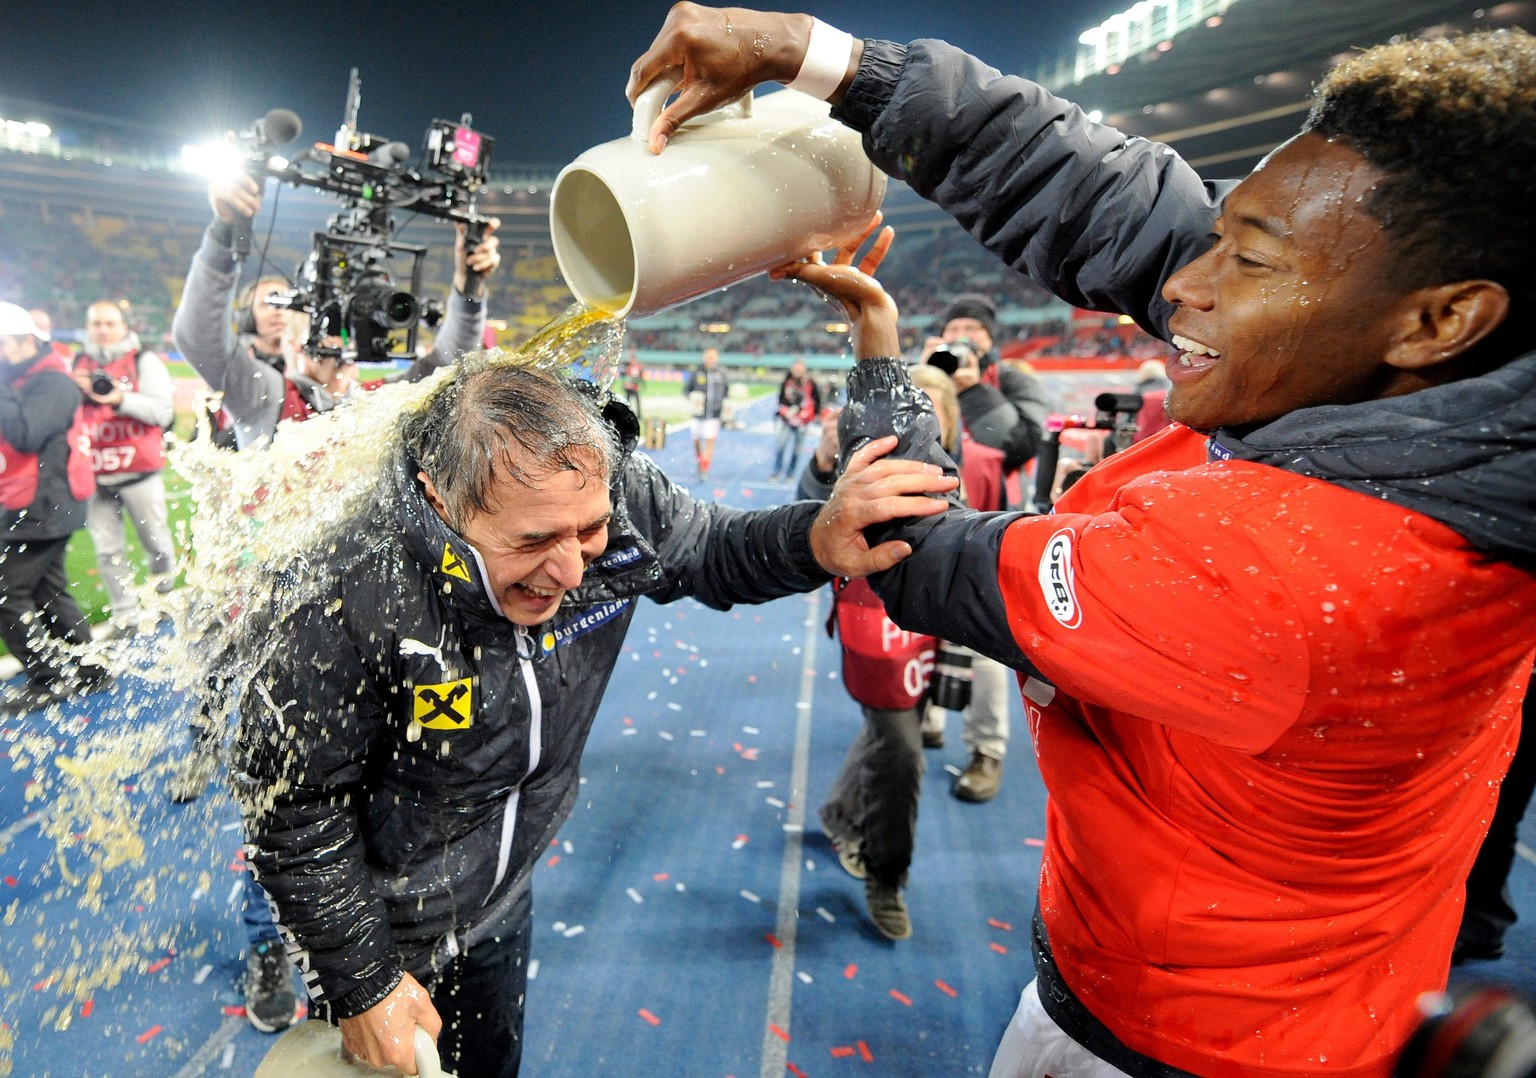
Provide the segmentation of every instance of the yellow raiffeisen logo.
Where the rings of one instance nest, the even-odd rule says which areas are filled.
[[[445,575],[457,578],[469,583],[473,583],[466,562],[455,553],[449,544],[445,543],[442,559],[441,570]]]
[[[422,727],[437,730],[465,730],[472,724],[472,678],[465,678],[441,684],[419,685],[414,688],[413,720]]]

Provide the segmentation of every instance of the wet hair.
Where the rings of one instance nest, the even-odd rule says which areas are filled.
[[[909,379],[920,389],[932,389],[938,398],[936,410],[944,431],[943,448],[952,455],[956,453],[960,440],[961,422],[957,394],[950,376],[939,368],[924,363],[908,368]]]
[[[1532,332],[1525,314],[1536,300],[1536,173],[1536,38],[1518,28],[1390,44],[1370,49],[1336,67],[1323,79],[1303,130],[1349,146],[1386,175],[1364,205],[1396,246],[1397,284],[1406,289],[1478,279],[1494,280],[1507,289],[1512,303],[1504,329],[1527,340]]]
[[[618,461],[619,449],[613,430],[602,417],[596,397],[562,374],[513,360],[496,351],[470,354],[423,409],[402,420],[402,442],[434,485],[450,525],[461,530],[474,514],[491,510],[491,494],[499,476],[530,485],[560,471],[573,470],[594,481],[606,483]]]

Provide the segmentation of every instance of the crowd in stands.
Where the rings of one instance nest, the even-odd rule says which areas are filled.
[[[86,306],[103,295],[130,299],[141,337],[161,346],[180,295],[187,262],[200,239],[196,222],[112,214],[82,206],[59,206],[43,212],[0,214],[0,295],[23,304],[47,304],[64,336],[73,340],[84,326]],[[903,350],[916,354],[948,297],[962,290],[987,295],[1001,312],[1002,347],[1010,357],[1111,356],[1141,359],[1165,354],[1163,346],[1134,328],[1074,318],[1073,311],[1021,276],[996,266],[971,239],[953,227],[901,236],[888,262],[889,288],[901,307]],[[726,354],[834,356],[847,352],[848,335],[839,315],[814,293],[789,291],[758,278],[688,304],[686,311],[637,320],[628,327],[628,344],[640,350],[696,354],[713,345]],[[490,306],[500,344],[517,344],[562,313],[574,301],[549,250],[529,245],[507,251],[509,271],[491,287]],[[266,267],[280,274],[291,273],[305,258],[307,233],[289,229],[267,238]],[[440,244],[433,244],[424,269],[425,289],[435,293],[445,288],[451,269]]]

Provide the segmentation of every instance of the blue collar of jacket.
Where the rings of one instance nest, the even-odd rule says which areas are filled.
[[[392,467],[392,502],[406,550],[438,584],[449,604],[482,620],[501,620],[504,616],[488,583],[488,574],[477,550],[462,536],[449,527],[430,504],[417,474],[421,469],[403,448],[396,454]],[[625,452],[611,484],[613,512],[609,527],[609,541],[604,553],[589,566],[579,587],[568,592],[557,619],[570,611],[645,594],[663,579],[655,548],[634,529],[624,496],[623,475],[630,456]]]
[[[1241,436],[1219,429],[1210,440],[1212,458],[1255,461],[1352,489],[1426,515],[1452,528],[1476,550],[1525,569],[1536,569],[1536,500],[1531,497],[1530,476],[1536,473],[1536,353],[1528,353],[1487,374],[1399,396],[1353,404],[1300,409]]]

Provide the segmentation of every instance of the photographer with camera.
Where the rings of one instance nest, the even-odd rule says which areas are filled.
[[[995,308],[986,296],[966,293],[953,300],[940,316],[941,335],[925,341],[923,363],[947,374],[957,393],[970,461],[977,468],[981,457],[996,454],[1001,473],[984,487],[970,482],[975,489],[967,502],[974,508],[987,511],[1004,509],[1007,501],[1006,474],[1036,455],[1046,410],[1038,380],[998,361],[992,348],[996,331]],[[957,799],[978,803],[990,800],[998,794],[1010,732],[1011,677],[1005,667],[982,654],[972,658],[972,694],[962,710],[962,740],[971,755],[950,789]],[[923,716],[924,747],[943,747],[947,708],[932,705]]]
[[[1011,473],[1024,466],[1036,453],[1049,407],[1039,380],[1000,361],[994,347],[998,331],[996,307],[991,299],[978,293],[966,293],[953,299],[939,316],[940,335],[926,339],[921,360],[950,374],[958,394],[965,426],[974,440],[1003,451],[1005,468]]]
[[[311,356],[304,344],[310,330],[306,321],[290,312],[283,335],[286,371],[275,366],[276,355],[253,349],[251,340],[235,336],[231,306],[240,267],[232,252],[235,223],[261,211],[262,187],[247,174],[212,181],[208,190],[214,217],[194,258],[172,326],[176,345],[214,391],[220,392],[240,449],[259,444],[273,437],[279,420],[303,418],[327,410],[356,383],[356,369],[339,355]],[[465,251],[463,225],[456,240],[454,282],[434,354],[418,364],[420,374],[479,347],[485,325],[484,280],[501,262],[494,221],[474,249]]]
[[[0,638],[23,666],[24,684],[0,697],[0,712],[16,714],[39,710],[61,700],[110,688],[113,679],[102,667],[72,660],[65,649],[91,643],[87,622],[69,592],[65,566],[66,547],[72,534],[85,524],[86,505],[94,489],[94,478],[79,416],[81,398],[64,358],[50,347],[50,334],[38,327],[31,314],[14,303],[0,302]]]
[[[163,478],[165,433],[174,421],[173,389],[165,364],[155,352],[143,348],[137,334],[128,329],[127,305],[103,299],[91,304],[87,311],[87,340],[74,365],[73,377],[86,401],[81,407],[97,488],[88,506],[87,526],[95,548],[98,569],[111,601],[111,636],[128,637],[138,630],[139,604],[135,594],[135,573],[126,553],[124,514],[129,516],[148,559],[149,578],[162,595],[174,587],[175,551],[169,526]]]

